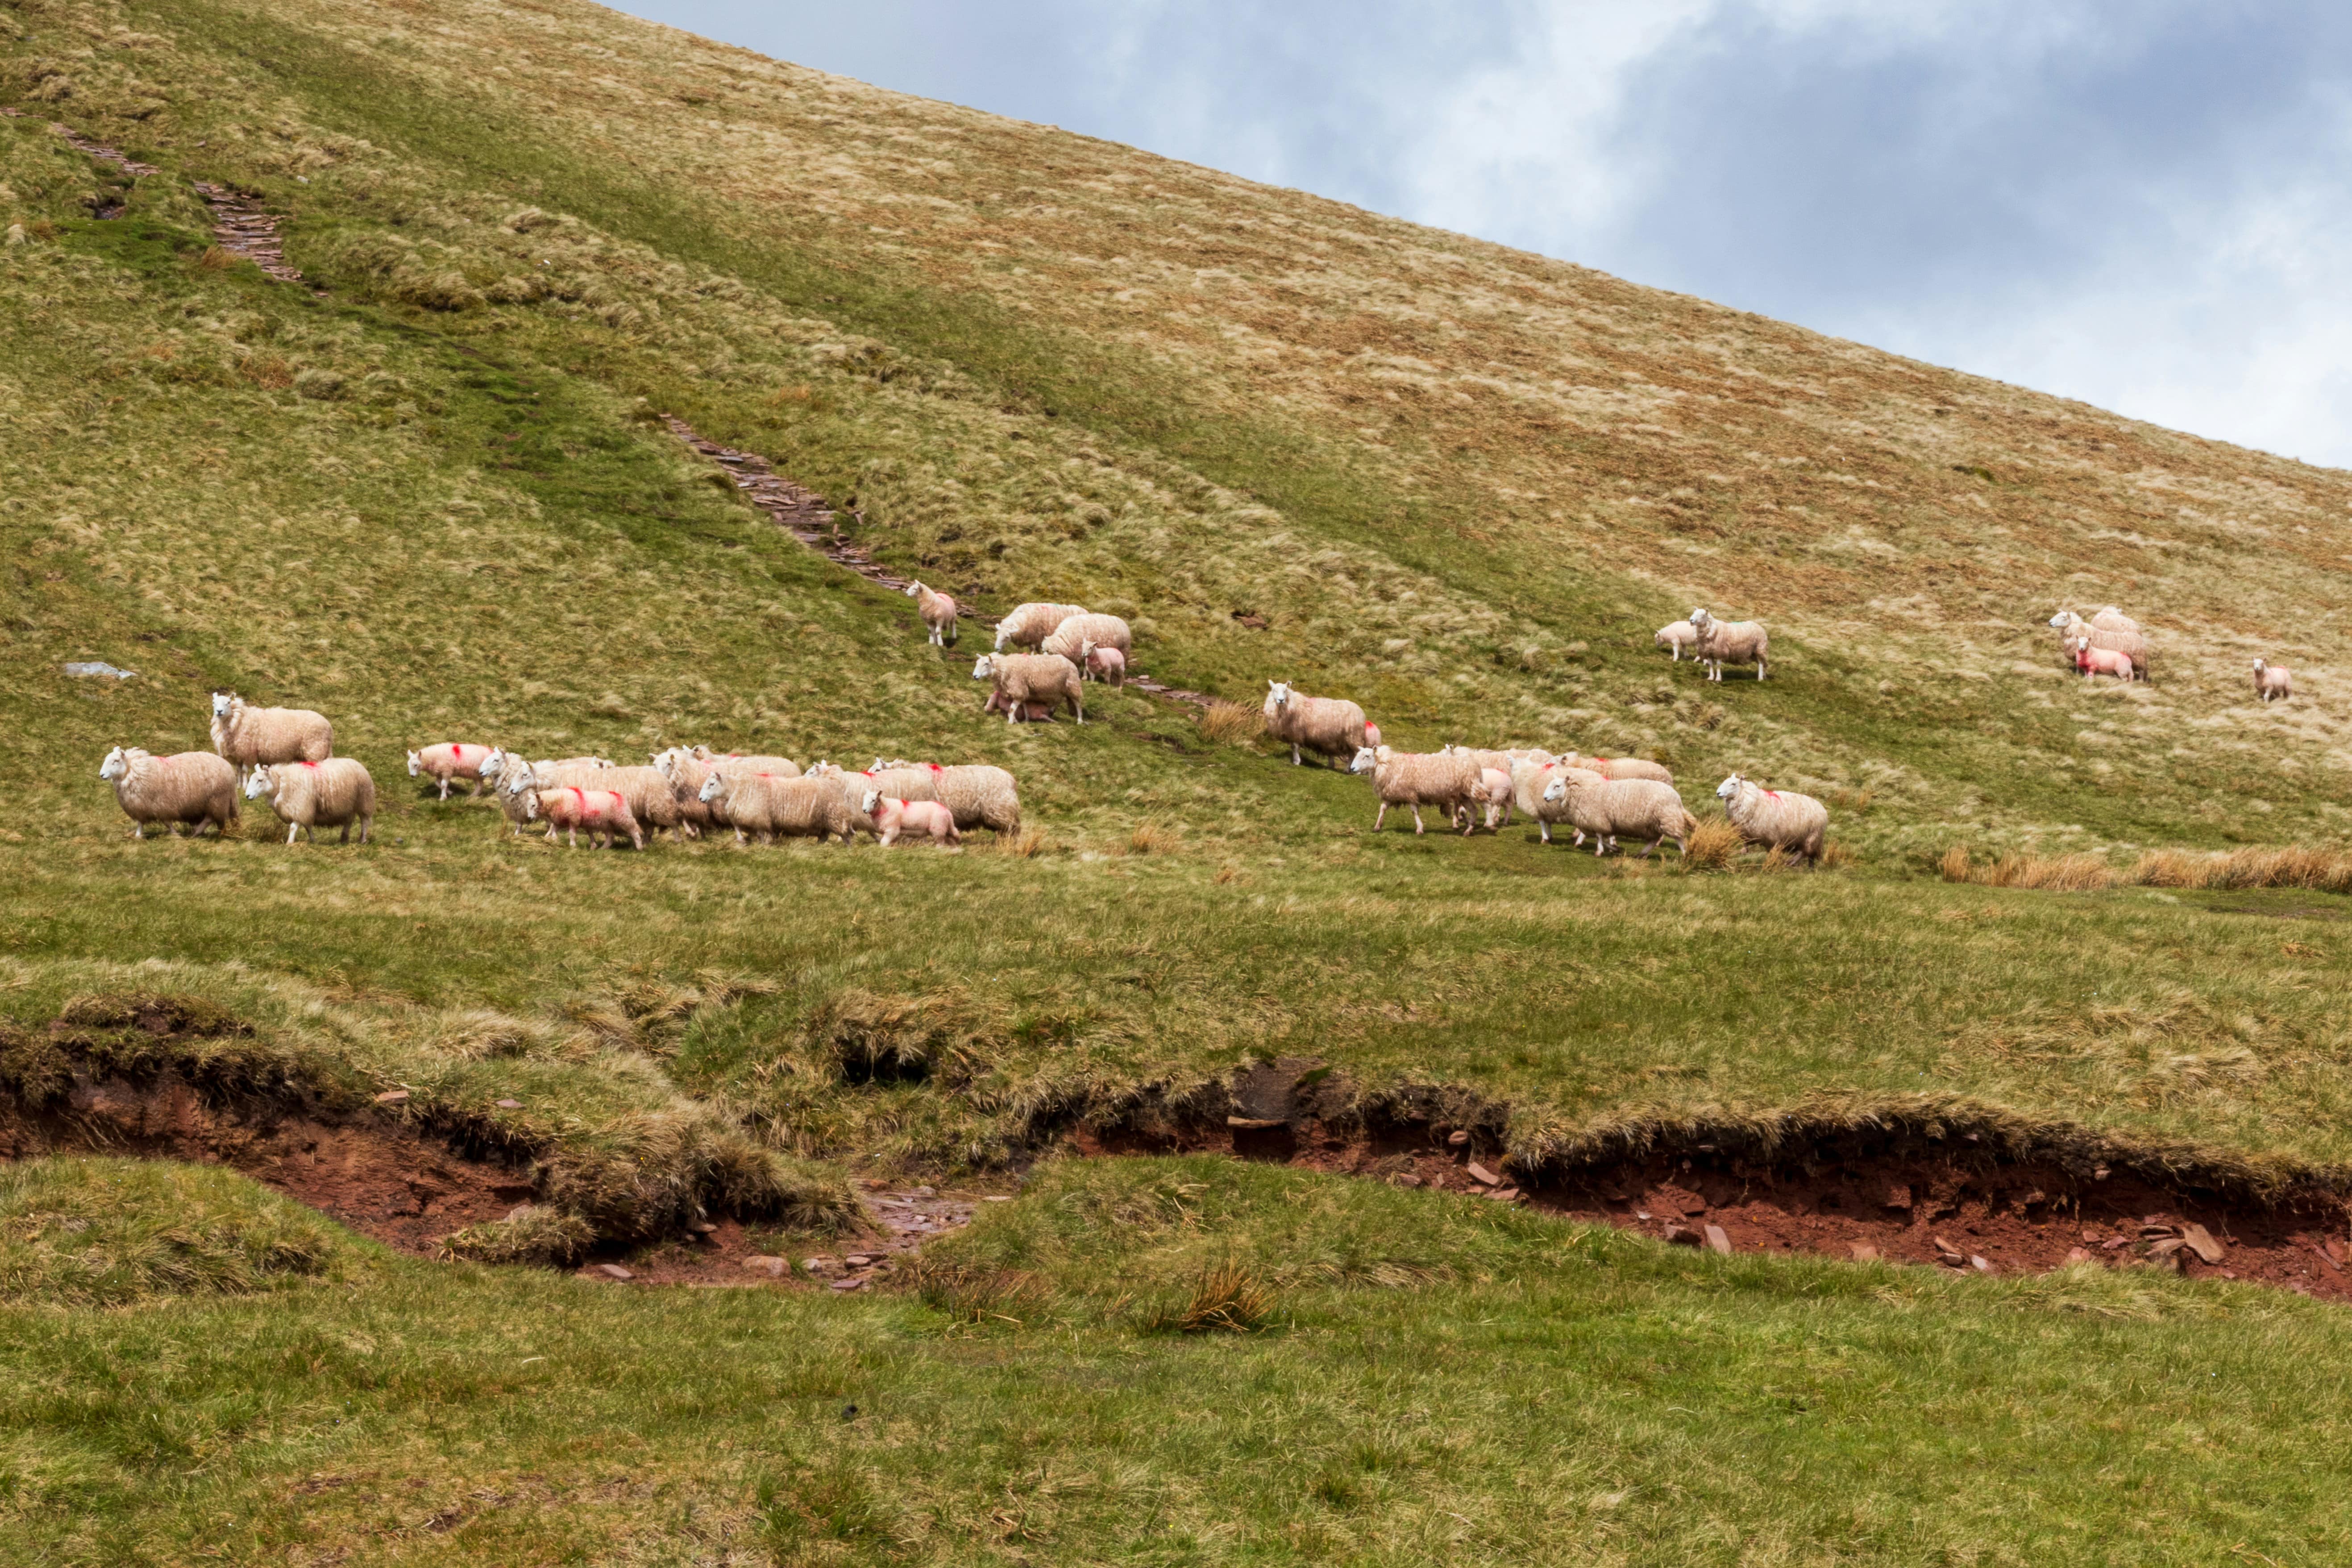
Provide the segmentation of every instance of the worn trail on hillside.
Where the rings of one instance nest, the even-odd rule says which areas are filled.
[[[214,239],[226,251],[254,262],[268,276],[278,281],[303,283],[303,274],[285,261],[278,216],[268,212],[255,199],[215,182],[194,180],[191,185],[205,203],[215,220]],[[54,121],[47,128],[78,151],[120,167],[137,179],[160,174],[158,167],[134,159],[118,149],[89,138]],[[122,207],[100,208],[95,215],[103,219],[121,216]],[[20,110],[0,107],[0,113],[21,118]]]

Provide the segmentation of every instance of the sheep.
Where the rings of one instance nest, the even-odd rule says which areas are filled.
[[[877,790],[867,789],[861,797],[860,810],[876,823],[879,845],[885,847],[892,846],[902,833],[928,834],[939,847],[961,847],[961,837],[950,810],[938,801],[911,801],[886,796]]]
[[[1766,679],[1769,650],[1768,631],[1760,622],[1725,623],[1715,618],[1705,608],[1695,608],[1688,618],[1696,635],[1694,647],[1696,657],[1707,668],[1709,679],[1720,682],[1724,663],[1755,663],[1759,682]]]
[[[1008,703],[1007,724],[1016,721],[1020,705],[1043,701],[1050,710],[1066,700],[1074,710],[1078,723],[1084,725],[1082,684],[1076,666],[1060,655],[990,654],[978,658],[971,679],[992,681]]]
[[[1697,638],[1696,629],[1690,620],[1677,620],[1663,627],[1654,634],[1654,641],[1656,646],[1671,649],[1675,662],[1679,662],[1684,647],[1695,645]]]
[[[1511,775],[1506,769],[1485,767],[1480,770],[1479,783],[1474,798],[1485,805],[1485,825],[1490,832],[1508,824],[1515,796]]]
[[[1816,863],[1821,858],[1828,817],[1827,807],[1816,798],[1798,793],[1769,790],[1736,773],[1722,781],[1716,793],[1724,803],[1727,816],[1748,842],[1793,851]]]
[[[2077,637],[2075,662],[2085,681],[2099,674],[2118,676],[2127,684],[2134,679],[2134,664],[2128,654],[2114,649],[2092,647],[2087,637]]]
[[[919,616],[928,631],[928,641],[932,646],[953,647],[959,637],[957,601],[950,595],[933,590],[918,581],[910,583],[903,592],[916,601]]]
[[[1596,773],[1608,779],[1643,779],[1673,785],[1674,780],[1671,772],[1662,764],[1643,759],[1625,758],[1584,757],[1571,751],[1562,754],[1561,760],[1570,765]]]
[[[257,765],[247,778],[243,791],[247,798],[267,798],[274,814],[289,826],[286,843],[290,848],[299,832],[314,844],[317,827],[341,827],[340,843],[349,843],[352,822],[358,821],[362,845],[369,841],[375,802],[375,787],[367,768],[352,758],[331,758],[319,762],[305,761]]]
[[[1117,650],[1123,658],[1132,651],[1132,634],[1127,622],[1119,616],[1097,613],[1081,613],[1063,620],[1039,647],[1042,653],[1061,655],[1084,668],[1084,649],[1090,643],[1097,647]]]
[[[1373,830],[1379,832],[1391,805],[1406,806],[1412,814],[1417,836],[1425,831],[1420,810],[1425,805],[1445,809],[1449,821],[1467,818],[1469,804],[1481,784],[1480,770],[1473,759],[1461,753],[1398,753],[1386,745],[1360,747],[1351,763],[1350,773],[1371,773],[1381,802]]]
[[[1352,758],[1365,747],[1378,747],[1381,742],[1360,705],[1349,700],[1305,696],[1285,682],[1270,680],[1263,710],[1266,732],[1291,746],[1295,766],[1303,765],[1302,749],[1331,758],[1335,767],[1341,757]]]
[[[583,756],[530,763],[502,747],[493,747],[479,766],[479,773],[484,780],[510,783],[513,772],[536,770],[540,773],[542,787],[553,787],[553,782],[547,776],[560,770],[566,772],[587,772],[612,768],[616,765],[612,760],[595,756]],[[574,782],[568,777],[562,782]]]
[[[620,793],[627,801],[633,820],[657,834],[664,829],[671,831],[675,842],[685,842],[684,819],[672,779],[654,765],[605,769],[586,782],[594,788]]]
[[[446,801],[453,779],[469,780],[472,786],[468,798],[478,798],[485,778],[482,769],[496,749],[464,742],[443,742],[407,752],[407,768],[411,777],[426,776],[439,783],[439,799]]]
[[[2252,665],[2254,688],[2259,699],[2266,704],[2273,700],[2291,699],[2293,692],[2292,673],[2284,667],[2269,664],[2258,658]]]
[[[909,799],[935,799],[949,807],[960,830],[985,827],[1000,835],[1019,830],[1021,816],[1017,782],[1007,770],[992,764],[941,765],[895,760],[886,764],[877,759],[873,776],[887,778]],[[932,779],[929,787],[910,775],[927,772]]]
[[[1618,837],[1649,837],[1641,858],[1646,858],[1670,837],[1675,842],[1678,853],[1686,853],[1687,838],[1697,824],[1672,786],[1649,779],[1605,779],[1589,783],[1574,775],[1582,770],[1565,770],[1545,786],[1545,800],[1566,810],[1568,821],[1580,832],[1593,833],[1596,858],[1615,846]]]
[[[1089,676],[1115,688],[1123,688],[1126,673],[1126,654],[1118,648],[1098,646],[1090,639],[1082,644],[1080,664],[1082,676]]]
[[[625,833],[636,849],[644,849],[645,837],[632,812],[627,798],[621,791],[572,786],[527,791],[525,795],[527,818],[548,821],[546,838],[551,844],[559,828],[564,832],[567,847],[576,847],[578,833],[587,831],[593,847],[610,847]]]
[[[2144,634],[2135,631],[2098,627],[2072,612],[2061,610],[2047,623],[2059,632],[2062,648],[2070,665],[2078,668],[2076,642],[2086,637],[2092,648],[2121,652],[2130,656],[2137,679],[2148,679],[2148,648]]]
[[[2098,629],[2137,634],[2142,630],[2136,620],[2121,612],[2117,606],[2110,605],[2100,610],[2091,619],[2091,625]]]
[[[1018,648],[1037,648],[1066,620],[1074,616],[1087,614],[1084,606],[1038,602],[1019,605],[996,624],[993,649],[1002,652],[1009,643]]]
[[[1515,810],[1538,822],[1542,843],[1550,843],[1549,826],[1555,822],[1567,823],[1569,817],[1564,800],[1557,802],[1545,799],[1545,789],[1555,777],[1569,777],[1580,784],[1603,782],[1602,774],[1574,767],[1566,762],[1539,762],[1531,759],[1514,762],[1510,773]],[[1580,845],[1583,837],[1581,830],[1576,830],[1576,842]]]
[[[530,802],[534,783],[527,764],[509,755],[495,776],[493,793],[513,837],[521,837],[533,817]]]
[[[168,822],[176,835],[184,825],[193,824],[198,836],[208,822],[222,837],[238,818],[237,772],[234,765],[217,753],[188,751],[158,758],[142,749],[115,747],[103,759],[99,777],[113,784],[120,806],[133,822],[132,837],[143,840],[145,825]]]
[[[240,785],[253,768],[267,763],[322,761],[332,755],[333,731],[331,722],[314,710],[253,707],[234,692],[215,691],[210,731],[215,752],[236,766]]]
[[[772,843],[776,837],[817,837],[821,842],[837,834],[845,845],[853,842],[857,823],[838,776],[782,777],[762,773],[712,772],[700,789],[703,801],[722,806],[727,823],[734,828],[739,845],[745,842],[747,832],[762,844]]]
[[[1040,702],[1024,702],[1017,705],[1013,722],[1052,722],[1055,721],[1047,705]],[[1001,691],[992,691],[983,705],[983,712],[998,713],[1013,710],[1013,707]]]

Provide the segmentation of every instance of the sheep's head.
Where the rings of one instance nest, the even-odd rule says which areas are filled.
[[[530,789],[536,784],[536,777],[528,764],[518,767],[510,767],[506,787],[509,795],[520,795]]]
[[[422,761],[420,753],[413,749],[406,752],[407,772],[413,777],[419,775],[422,770]]]
[[[1293,688],[1287,683],[1269,680],[1268,710],[1277,710],[1286,707],[1295,694]]]
[[[724,775],[714,769],[705,779],[698,794],[698,799],[707,803],[716,800],[724,787]]]
[[[115,782],[126,776],[130,764],[130,757],[123,747],[112,748],[102,762],[99,775],[103,781]]]
[[[1009,620],[997,625],[992,647],[999,651],[1003,648],[1012,634],[1012,626]]]
[[[234,694],[226,691],[216,691],[212,694],[213,713],[217,717],[227,716],[237,700]]]
[[[995,671],[995,665],[992,656],[983,655],[977,659],[971,676],[974,680],[993,679]],[[1003,634],[1000,629],[998,646],[1002,647]]]
[[[881,799],[878,790],[869,789],[863,793],[860,809],[863,813],[871,816]]]
[[[2253,661],[2252,669],[2258,676],[2266,668],[2266,661],[2261,658],[2257,658]]]
[[[2051,617],[2047,624],[2053,628],[2063,628],[2067,626],[2075,619],[2072,611],[2061,610]]]
[[[919,581],[915,582],[910,582],[903,591],[906,595],[911,598],[919,597],[922,586]]]
[[[247,778],[244,788],[244,795],[249,799],[274,796],[277,791],[277,782],[274,766],[263,765],[256,768]]]
[[[1366,746],[1359,749],[1350,765],[1351,773],[1363,773],[1370,771],[1377,766],[1378,755],[1373,747]]]
[[[1703,607],[1695,607],[1687,618],[1694,628],[1702,628],[1711,618],[1709,613]]]
[[[533,792],[526,795],[523,802],[525,821],[536,821],[540,813],[540,800],[537,793]]]
[[[1547,784],[1541,797],[1546,802],[1557,802],[1564,800],[1568,788],[1568,782],[1564,776],[1553,779]]]
[[[1718,798],[1727,802],[1739,794],[1748,782],[1736,773],[1728,776],[1718,784],[1716,793]]]
[[[484,780],[495,780],[502,771],[509,755],[499,747],[493,747],[478,770]]]

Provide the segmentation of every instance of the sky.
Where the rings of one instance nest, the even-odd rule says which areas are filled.
[[[897,89],[1076,131],[1524,248],[2166,425],[2325,465],[2352,467],[2352,6],[2340,0],[867,0],[853,7],[757,0],[627,0],[621,9],[780,58]]]

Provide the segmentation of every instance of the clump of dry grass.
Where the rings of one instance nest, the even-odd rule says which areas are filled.
[[[1213,743],[1247,745],[1265,732],[1265,719],[1262,710],[1238,703],[1221,700],[1210,703],[1202,711],[1198,721],[1202,737]]]
[[[216,272],[228,270],[236,266],[238,258],[220,245],[213,245],[208,247],[196,258],[195,266],[202,270]]]
[[[1136,826],[1128,841],[1128,852],[1134,855],[1171,854],[1180,847],[1181,841],[1175,833],[1164,824],[1155,820],[1148,820]]]
[[[2352,892],[2352,852],[2304,846],[2291,846],[2276,848],[2249,847],[2220,854],[2200,854],[2177,850],[2157,850],[2146,852],[2123,879],[2133,885],[2169,888],[2220,889],[2288,888],[2339,893]]]
[[[1937,867],[1941,879],[1947,882],[1966,883],[1970,880],[1971,864],[1970,853],[1966,845],[1948,846],[1939,860]]]
[[[919,1258],[905,1282],[921,1300],[961,1327],[983,1327],[995,1322],[1022,1328],[1043,1314],[1052,1302],[1052,1291],[1036,1274],[936,1258]]]
[[[1724,818],[1710,818],[1700,822],[1688,837],[1682,862],[1686,868],[1700,871],[1727,869],[1736,861],[1746,847],[1746,840],[1738,828]]]
[[[546,1205],[525,1205],[503,1219],[467,1226],[442,1238],[438,1250],[441,1257],[488,1264],[563,1266],[576,1262],[594,1241],[594,1229],[578,1215]]]
[[[996,842],[999,852],[1024,858],[1033,858],[1044,853],[1048,847],[1047,837],[1042,828],[1031,826],[1013,832],[998,834]]]
[[[1187,1297],[1162,1304],[1149,1314],[1142,1323],[1143,1332],[1196,1334],[1220,1331],[1247,1334],[1262,1326],[1275,1305],[1273,1289],[1241,1263],[1230,1259],[1204,1268]]]

